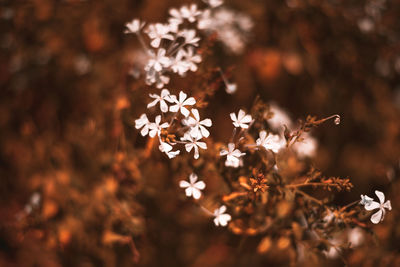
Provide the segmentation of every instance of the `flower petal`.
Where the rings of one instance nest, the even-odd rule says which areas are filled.
[[[379,203],[375,201],[373,201],[373,202],[365,204],[365,209],[369,211],[372,210],[379,208],[380,208],[380,203]]]
[[[375,193],[378,197],[381,204],[383,204],[385,200],[385,197],[383,192],[376,190],[375,189]]]
[[[206,185],[203,181],[200,181],[194,184],[195,189],[196,188],[200,190],[201,190],[205,189]]]
[[[190,113],[188,109],[182,106],[181,109],[182,116],[183,115],[186,117],[188,117]]]
[[[192,185],[197,181],[198,177],[196,174],[192,173],[191,175],[190,173],[189,180],[190,180],[190,184],[192,184]]]
[[[381,221],[383,215],[383,211],[381,209],[375,213],[371,216],[371,219],[370,219],[372,223],[377,224]]]
[[[185,189],[185,193],[187,197],[190,197],[191,196],[193,192],[193,188],[189,186],[189,187]]]
[[[192,189],[193,197],[195,199],[199,199],[201,196],[201,191],[195,188]]]
[[[183,180],[179,182],[179,187],[184,188],[186,188],[190,186],[190,184],[186,181]]]
[[[391,201],[389,200],[387,201],[383,204],[383,207],[389,210],[392,210],[391,203]]]

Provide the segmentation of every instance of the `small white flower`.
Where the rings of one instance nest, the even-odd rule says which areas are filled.
[[[182,76],[188,71],[189,67],[190,67],[188,62],[184,59],[186,55],[185,51],[182,49],[180,49],[177,53],[171,64],[171,69],[172,69],[174,73],[178,73],[181,77]]]
[[[365,239],[363,230],[359,227],[356,227],[348,231],[347,238],[349,243],[351,243],[351,247],[354,248],[361,245],[364,241],[364,239]]]
[[[266,131],[262,131],[259,133],[259,137],[256,141],[257,146],[262,146],[266,149],[268,150],[272,150],[275,154],[276,153],[285,145],[285,141],[278,135],[274,135],[268,134],[268,136]]]
[[[151,24],[147,27],[146,32],[148,35],[152,40],[150,44],[152,47],[157,48],[159,47],[162,39],[164,39],[173,40],[174,38],[170,33],[169,35],[170,29],[169,25],[164,25],[160,23],[155,23],[157,24]]]
[[[223,0],[203,0],[203,2],[204,2],[210,6],[210,7],[214,8],[219,6],[223,4]]]
[[[383,221],[386,211],[385,209],[391,210],[392,209],[390,200],[389,200],[385,202],[385,198],[384,193],[381,192],[375,189],[375,193],[378,197],[380,202],[372,201],[371,200],[368,196],[364,196],[362,195],[360,204],[363,204],[365,209],[369,211],[377,209],[379,209],[378,211],[371,216],[371,222],[375,224],[377,224],[382,221]]]
[[[192,97],[187,98],[187,94],[183,93],[185,92],[180,91],[179,96],[179,101],[178,99],[174,99],[174,100],[176,104],[172,106],[170,106],[170,111],[173,112],[178,112],[180,109],[180,111],[185,117],[189,116],[190,112],[189,111],[185,106],[191,106],[195,104],[196,102],[196,100]]]
[[[209,132],[205,127],[211,127],[212,123],[211,119],[208,119],[200,120],[200,118],[198,110],[193,108],[191,111],[194,116],[195,117],[190,117],[186,120],[186,124],[191,127],[190,134],[193,137],[198,137],[199,139],[203,137],[207,138],[208,137],[210,133]]]
[[[194,199],[199,199],[201,196],[201,190],[204,190],[206,186],[206,184],[202,181],[200,181],[196,182],[198,178],[198,177],[196,174],[192,173],[189,177],[189,182],[185,181],[184,180],[180,181],[179,186],[182,188],[186,188],[185,191],[186,196],[189,197],[193,196]]]
[[[133,19],[133,20],[125,25],[127,28],[124,33],[128,34],[129,33],[136,33],[140,31],[143,27],[145,24],[144,22],[140,22],[140,20],[138,19]]]
[[[167,156],[171,159],[177,156],[180,152],[179,150],[173,151],[172,150],[173,146],[169,144],[160,140],[160,144],[159,148],[161,152],[166,153]]]
[[[169,23],[176,26],[176,27],[183,23],[184,18],[183,18],[181,13],[178,9],[174,8],[171,8],[169,11],[170,16],[171,16],[168,20]]]
[[[234,83],[227,83],[226,85],[226,89],[225,89],[228,94],[232,94],[236,92],[237,89],[237,85]]]
[[[145,68],[146,71],[151,71],[151,69],[153,69],[157,72],[159,72],[163,70],[163,68],[166,68],[170,66],[171,62],[170,63],[170,58],[165,56],[166,54],[166,50],[162,48],[161,48],[157,51],[157,55],[152,51],[150,51],[151,58],[149,60]]]
[[[318,143],[316,139],[310,135],[308,134],[303,134],[302,136],[303,140],[300,141],[295,143],[293,146],[294,151],[302,158],[307,157],[312,157],[315,155],[318,145]]]
[[[197,9],[197,5],[195,4],[191,4],[190,7],[186,6],[182,6],[180,9],[180,13],[182,17],[182,18],[186,19],[190,22],[194,22],[196,21],[196,17],[200,15],[202,13],[201,11]]]
[[[167,101],[171,103],[174,101],[172,97],[171,99],[170,93],[167,89],[163,89],[161,92],[160,96],[156,94],[150,94],[148,95],[152,98],[155,98],[155,100],[148,104],[147,107],[148,108],[155,106],[159,101],[160,104],[160,108],[163,113],[168,112],[168,106],[166,102]]]
[[[242,153],[239,149],[235,149],[235,145],[233,143],[229,143],[228,146],[228,151],[226,150],[221,150],[220,155],[221,156],[227,156],[227,158],[225,162],[225,166],[230,167],[228,166],[236,168],[240,166],[241,162],[241,157],[245,155],[247,153]]]
[[[163,128],[167,128],[169,127],[169,123],[168,122],[162,123],[160,126],[161,119],[161,115],[157,115],[159,116],[156,116],[155,121],[154,123],[150,123],[148,127],[150,128],[149,136],[153,138],[154,137],[157,135],[159,135],[162,129]]]
[[[200,55],[194,53],[194,49],[193,47],[189,47],[186,53],[185,52],[185,56],[186,64],[187,64],[189,69],[193,72],[197,71],[198,68],[196,64],[200,63],[202,59]]]
[[[227,206],[223,205],[219,208],[215,209],[213,214],[215,218],[214,217],[214,222],[216,226],[227,226],[228,222],[231,220],[231,216],[229,214],[225,213],[226,209],[226,207]]]
[[[199,142],[199,139],[201,139],[197,137],[193,137],[189,134],[185,133],[183,137],[182,136],[181,141],[186,141],[185,148],[187,152],[190,152],[193,148],[194,150],[194,158],[197,159],[199,158],[199,147],[202,149],[207,149],[207,146],[205,142]]]
[[[267,121],[271,128],[276,131],[280,131],[283,130],[283,126],[286,125],[289,129],[292,128],[292,121],[287,112],[285,111],[276,104],[274,103],[270,103],[270,110],[273,114],[273,116]]]
[[[149,127],[150,123],[148,119],[146,114],[142,114],[139,119],[136,119],[135,122],[135,128],[138,129],[142,128],[141,133],[142,136],[146,136],[147,135],[149,131]]]
[[[199,37],[196,37],[196,32],[197,31],[189,29],[191,30],[184,29],[177,34],[185,39],[185,44],[189,44],[194,46],[198,46],[198,43],[200,39]]]
[[[241,109],[240,109],[237,117],[235,113],[231,113],[230,116],[233,121],[233,125],[236,127],[240,127],[241,128],[246,129],[250,126],[248,125],[252,120],[252,119],[251,115],[246,115],[246,113]]]

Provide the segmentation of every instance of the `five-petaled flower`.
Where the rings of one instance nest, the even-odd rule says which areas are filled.
[[[142,114],[139,119],[136,119],[135,122],[135,128],[138,129],[142,128],[141,133],[142,136],[146,136],[147,135],[149,131],[149,127],[150,123],[148,119],[146,114]]]
[[[169,127],[169,123],[165,122],[161,124],[160,125],[161,119],[161,115],[157,115],[159,116],[156,116],[155,121],[154,123],[150,123],[148,127],[150,128],[149,136],[153,138],[155,136],[160,134],[162,128],[167,128]]]
[[[125,25],[127,28],[124,33],[136,33],[140,31],[141,29],[145,24],[146,23],[142,22],[138,19],[133,19],[133,20]]]
[[[186,117],[190,114],[189,110],[184,106],[191,106],[195,104],[196,102],[196,100],[192,97],[187,98],[187,94],[183,93],[185,92],[180,91],[179,96],[179,100],[175,98],[174,100],[175,104],[176,105],[170,106],[170,111],[173,112],[178,112],[180,109],[181,114]]]
[[[159,47],[162,39],[174,40],[173,39],[175,38],[170,34],[169,35],[170,29],[169,25],[165,25],[160,23],[155,23],[157,24],[151,24],[147,27],[146,32],[148,35],[152,40],[150,44],[152,47],[157,48]]]
[[[199,158],[199,147],[202,149],[207,149],[207,146],[205,142],[200,142],[198,137],[193,137],[189,134],[185,133],[183,137],[182,136],[181,141],[186,141],[185,148],[187,152],[190,152],[193,148],[194,150],[194,158],[197,159]]]
[[[379,202],[373,201],[373,199],[365,195],[361,195],[361,199],[360,204],[364,205],[364,208],[369,211],[377,209],[379,209],[378,211],[371,216],[371,222],[375,224],[377,224],[382,221],[383,221],[386,211],[385,209],[391,210],[392,209],[390,200],[389,200],[385,202],[385,198],[384,193],[381,192],[377,190],[375,190],[375,194],[378,196]]]
[[[252,119],[251,115],[246,115],[246,113],[241,109],[240,109],[237,117],[235,113],[231,113],[230,116],[233,121],[233,125],[236,127],[240,127],[241,128],[246,129],[250,126],[248,125],[252,120]]]
[[[224,149],[220,151],[220,156],[222,156],[226,155],[227,157],[226,161],[225,162],[225,166],[230,167],[228,166],[236,168],[240,166],[241,161],[240,161],[242,156],[246,154],[247,153],[242,153],[239,149],[235,149],[235,145],[233,143],[229,143],[228,146],[228,150],[224,150]]]
[[[166,54],[166,50],[162,48],[161,48],[157,50],[157,55],[152,51],[149,52],[151,56],[145,68],[146,71],[151,71],[149,70],[153,69],[158,72],[162,71],[163,69],[170,66],[171,62],[169,57],[165,56]]]
[[[257,146],[263,146],[265,149],[273,151],[275,153],[276,153],[285,145],[285,141],[278,135],[275,135],[267,134],[267,132],[263,130],[259,133],[259,137],[256,141]]]
[[[163,89],[160,95],[154,94],[150,94],[148,95],[152,98],[156,98],[152,102],[147,105],[147,109],[148,108],[155,106],[159,101],[160,105],[160,108],[163,113],[168,112],[168,106],[166,102],[167,101],[171,103],[175,102],[174,101],[174,96],[171,96],[169,91],[167,89]]]
[[[231,217],[229,214],[225,213],[226,209],[226,207],[227,206],[223,205],[221,207],[214,210],[213,214],[215,218],[214,217],[214,222],[216,226],[226,226],[231,219]]]
[[[189,197],[193,196],[194,199],[199,199],[201,196],[201,190],[203,190],[206,186],[206,184],[202,181],[196,181],[198,180],[198,176],[196,174],[192,173],[189,177],[189,182],[185,181],[184,180],[180,181],[179,185],[181,188],[185,188],[185,193],[187,197]]]
[[[187,125],[191,127],[190,134],[192,137],[196,137],[200,139],[200,138],[205,137],[205,138],[209,137],[209,131],[204,127],[208,127],[212,126],[212,122],[211,119],[206,118],[208,119],[200,120],[200,118],[199,113],[197,109],[192,109],[191,111],[194,117],[189,117],[186,121]]]

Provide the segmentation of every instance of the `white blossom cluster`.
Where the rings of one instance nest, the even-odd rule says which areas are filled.
[[[145,27],[145,24],[138,19],[134,19],[125,25],[127,29],[124,33],[132,33],[137,35],[147,55],[147,62],[145,63],[144,70],[146,74],[146,84],[151,85],[155,84],[157,88],[163,88],[165,84],[168,84],[170,79],[168,73],[176,73],[183,77],[189,71],[197,71],[197,66],[202,59],[195,49],[199,45],[200,37],[198,37],[195,29],[183,26],[186,21],[190,23],[194,22],[201,13],[201,11],[197,10],[197,6],[193,4],[189,7],[185,5],[178,10],[171,8],[169,22],[165,24],[159,23],[150,24]],[[150,42],[150,49],[147,45],[142,35],[143,28]]]
[[[248,32],[250,32],[253,26],[252,20],[246,15],[232,10],[225,7],[221,7],[222,1],[212,1],[208,1],[213,8],[207,9],[202,13],[198,21],[198,28],[209,33],[217,33],[217,37],[231,53],[240,54],[244,50],[247,40]],[[215,2],[214,5],[210,2]]]
[[[148,135],[152,138],[158,136],[160,144],[159,147],[160,151],[166,154],[169,158],[173,158],[180,154],[180,150],[173,150],[175,145],[179,144],[183,144],[187,152],[194,151],[194,158],[199,159],[199,148],[203,149],[207,149],[207,144],[199,140],[209,137],[208,127],[212,126],[212,123],[211,119],[200,119],[199,111],[192,107],[196,104],[196,100],[193,97],[189,97],[181,90],[178,96],[171,94],[168,89],[163,89],[159,95],[155,94],[148,94],[154,100],[147,105],[149,109],[154,107],[158,104],[162,115],[156,115],[154,122],[150,122],[150,121],[145,113],[141,115],[139,119],[135,120],[135,129],[141,129],[141,135],[144,136]],[[161,136],[163,129],[168,130],[177,120],[179,116],[183,117],[180,124],[176,126],[185,133],[180,137],[180,141],[170,142],[163,140]],[[170,122],[164,120],[168,112],[173,114]]]
[[[267,121],[271,129],[280,133],[274,134],[265,130],[261,130],[255,144],[249,146],[253,146],[258,149],[262,148],[273,152],[278,153],[281,149],[286,147],[286,141],[283,134],[284,125],[291,128],[293,124],[287,113],[274,104],[271,104],[270,110],[273,112],[273,117],[268,119]],[[302,141],[294,143],[292,149],[301,157],[310,157],[314,156],[318,144],[315,138],[307,133],[302,135]],[[221,150],[220,156],[226,156],[225,166],[236,168],[243,166],[243,160],[242,158],[246,153],[240,151],[234,143],[229,143],[226,149]],[[238,114],[232,113],[230,115],[234,127],[243,130],[248,130],[252,123],[252,119],[251,115],[246,114],[243,110],[239,110]]]
[[[184,5],[178,9],[173,7],[169,11],[168,23],[153,23],[146,26],[145,23],[136,18],[126,24],[125,34],[136,34],[147,56],[147,60],[144,64],[145,77],[147,85],[155,85],[160,89],[170,82],[170,73],[175,73],[181,76],[185,76],[188,71],[195,72],[198,68],[198,64],[203,60],[197,49],[200,41],[199,30],[208,33],[217,33],[220,40],[233,52],[238,53],[243,50],[245,43],[245,37],[244,33],[248,32],[252,27],[252,21],[246,15],[240,14],[222,7],[223,0],[204,0],[208,7],[200,10],[196,4]],[[150,48],[146,43],[142,31],[146,34],[149,40]],[[133,72],[137,76],[137,72]]]
[[[289,130],[294,128],[295,126],[287,112],[274,103],[270,103],[270,110],[273,114],[273,116],[267,120],[268,124],[272,130],[276,131],[280,134],[274,136],[274,147],[273,151],[276,153],[285,146],[285,140],[283,134],[284,127],[286,126]],[[309,133],[305,133],[301,136],[302,140],[293,144],[292,148],[297,154],[301,158],[310,157],[314,156],[318,147],[318,140]],[[266,147],[267,150],[271,148]],[[262,137],[260,132],[260,138]]]

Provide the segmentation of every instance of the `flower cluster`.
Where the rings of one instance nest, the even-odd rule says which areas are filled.
[[[217,37],[230,52],[237,54],[243,52],[248,36],[248,32],[253,28],[253,22],[248,16],[224,7],[220,7],[223,1],[207,1],[213,9],[207,9],[202,13],[198,22],[198,28],[209,33],[217,32]]]
[[[160,151],[165,153],[169,158],[173,158],[180,154],[180,150],[173,150],[174,146],[178,144],[183,144],[187,152],[194,151],[194,158],[199,159],[199,148],[203,149],[207,149],[206,143],[199,140],[209,137],[209,132],[206,127],[212,126],[212,122],[211,119],[200,120],[199,111],[193,107],[196,103],[196,101],[193,97],[189,97],[181,90],[178,96],[170,94],[169,89],[163,89],[159,95],[155,94],[148,94],[154,100],[146,106],[150,109],[158,104],[162,115],[155,115],[155,122],[150,122],[146,114],[142,114],[139,119],[135,120],[135,129],[141,129],[141,135],[146,137],[147,133],[151,138],[158,137],[160,143],[159,147]],[[165,121],[168,111],[170,114],[170,121]],[[184,133],[180,137],[180,141],[177,141],[179,131]],[[179,122],[178,117],[183,117],[180,124]],[[162,117],[165,122],[162,122]]]
[[[170,80],[170,74],[174,73],[184,77],[188,71],[195,72],[198,68],[198,64],[203,60],[197,48],[201,39],[198,30],[204,31],[207,33],[217,32],[220,39],[233,51],[237,53],[243,50],[245,38],[243,36],[243,32],[249,31],[252,26],[251,20],[246,16],[220,7],[224,1],[209,0],[204,2],[209,6],[201,11],[195,3],[189,6],[185,5],[178,9],[174,8],[169,10],[169,14],[168,23],[156,23],[150,24],[145,27],[145,23],[138,19],[134,19],[126,25],[125,33],[130,34],[136,34],[147,56],[147,62],[145,63],[144,70],[146,74],[146,82],[149,86],[155,84],[157,88],[163,88]],[[150,48],[148,47],[142,34],[142,30],[146,33],[150,44]]]

